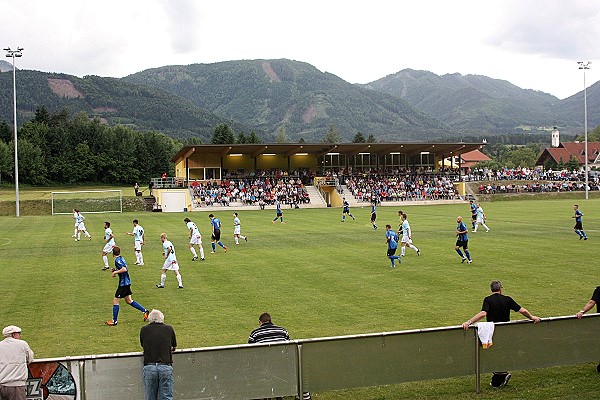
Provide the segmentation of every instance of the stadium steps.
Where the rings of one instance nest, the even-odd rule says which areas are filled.
[[[341,197],[345,197],[346,200],[349,204],[351,208],[354,207],[363,205],[367,202],[362,202],[362,203],[358,201],[347,187],[346,185],[340,185],[340,186],[343,191],[343,193],[339,193]]]
[[[319,191],[315,186],[310,186],[306,185],[305,188],[309,195],[311,202],[308,204],[302,204],[301,207],[304,208],[326,208],[327,204]]]

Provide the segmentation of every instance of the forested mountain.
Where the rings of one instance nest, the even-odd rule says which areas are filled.
[[[380,141],[422,140],[426,137],[438,137],[448,133],[449,127],[421,111],[417,110],[406,101],[393,96],[353,85],[330,73],[324,73],[307,63],[283,59],[279,60],[262,60],[230,61],[211,64],[196,64],[184,66],[169,66],[147,70],[122,78],[128,82],[160,88],[191,100],[194,104],[215,114],[245,123],[260,132],[274,134],[283,126],[289,140],[322,141],[328,130],[333,125],[340,133],[343,141],[350,141],[358,131],[366,135],[372,134]]]
[[[506,81],[475,75],[450,74],[439,76],[431,72],[406,69],[365,85],[369,88],[403,98],[419,109],[441,120],[454,128],[469,132],[498,133],[514,132],[520,126],[551,126],[561,119],[556,113],[556,106],[561,101],[552,95],[537,91],[522,89]]]
[[[219,117],[197,107],[188,100],[159,89],[131,84],[121,79],[87,76],[83,78],[62,74],[54,74],[28,70],[20,70],[17,74],[17,95],[19,124],[32,118],[36,109],[43,106],[51,112],[57,112],[66,109],[71,116],[83,111],[88,117],[96,117],[111,125],[125,125],[138,130],[157,130],[178,138],[193,136],[201,138],[205,142],[209,140],[217,124],[227,121],[231,126],[231,121]],[[0,73],[0,120],[12,121],[13,104],[12,71]],[[242,125],[235,123],[232,125],[238,130],[250,131]]]

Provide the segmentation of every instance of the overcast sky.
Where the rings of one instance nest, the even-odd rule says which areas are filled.
[[[520,87],[539,90],[564,98],[583,90],[583,73],[577,69],[577,61],[584,60],[594,62],[586,73],[587,86],[600,79],[600,8],[600,0],[428,0],[412,1],[372,0],[304,0],[300,1],[272,0],[97,0],[1,0],[0,46],[24,47],[23,57],[17,60],[17,68],[66,73],[79,76],[90,75],[121,77],[153,67],[247,59],[273,59],[286,58],[309,63],[322,71],[330,72],[351,83],[367,83],[406,68],[431,71],[440,75],[449,73],[476,74],[507,80]]]

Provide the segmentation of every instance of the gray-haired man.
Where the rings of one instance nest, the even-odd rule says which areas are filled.
[[[12,325],[4,328],[2,332],[4,338],[0,343],[0,399],[17,400],[26,400],[26,392],[25,387],[28,376],[28,372],[27,365],[32,362],[34,355],[27,342],[21,339],[21,328]]]

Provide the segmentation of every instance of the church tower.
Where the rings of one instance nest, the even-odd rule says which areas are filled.
[[[553,127],[553,129],[551,135],[551,146],[554,147],[559,147],[560,143],[560,134],[558,129],[556,128],[558,127]]]

